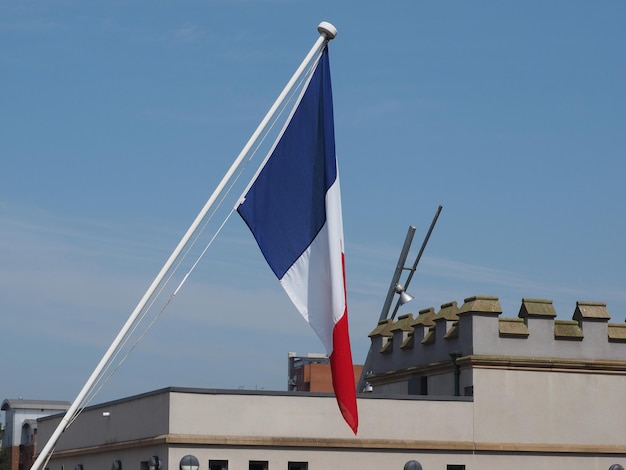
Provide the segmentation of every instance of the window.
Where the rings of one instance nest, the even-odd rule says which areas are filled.
[[[418,377],[412,377],[408,382],[408,395],[428,395],[428,378],[424,376]]]
[[[288,462],[288,470],[308,470],[308,462]]]
[[[198,470],[199,468],[199,462],[197,458],[193,455],[185,455],[185,456],[181,458],[179,466],[180,470]],[[159,468],[160,466],[156,467]]]
[[[210,460],[209,463],[209,470],[228,470],[228,461],[226,460]]]
[[[268,470],[268,462],[266,461],[250,461],[249,464],[249,470]]]
[[[420,395],[428,395],[428,378],[429,377],[424,376],[420,377]]]

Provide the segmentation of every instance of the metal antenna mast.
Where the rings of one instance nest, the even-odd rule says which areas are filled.
[[[380,322],[389,318],[389,313],[393,300],[395,294],[400,294],[390,318],[394,319],[399,307],[404,303],[402,295],[406,295],[406,291],[414,274],[443,207],[439,205],[422,245],[412,267],[405,267],[406,261],[416,229],[414,226],[409,226],[403,247],[391,281],[385,301],[379,319]],[[372,351],[370,345],[360,378],[357,385],[357,393],[362,392],[365,386],[365,381],[366,375],[370,372]],[[408,270],[409,272],[404,284],[400,284],[400,278],[404,270]]]

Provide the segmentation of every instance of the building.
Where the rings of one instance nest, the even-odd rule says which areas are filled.
[[[63,401],[49,401],[26,400],[20,399],[5,399],[0,408],[5,414],[5,428],[1,446],[7,451],[10,470],[17,470],[28,469],[34,461],[33,456],[37,448],[37,419],[48,415],[61,413],[69,409],[70,403]]]
[[[183,459],[192,455],[203,470],[245,469],[256,470],[290,469],[297,470],[360,468],[402,468],[406,462],[420,455],[416,448],[431,445],[408,439],[409,434],[427,436],[426,430],[415,434],[422,425],[417,420],[407,419],[407,413],[416,412],[428,420],[446,414],[452,419],[440,421],[431,428],[429,442],[438,442],[447,439],[464,440],[470,436],[471,398],[464,397],[427,400],[423,397],[388,398],[371,395],[360,398],[361,428],[357,439],[341,418],[334,395],[318,393],[271,392],[168,388],[92,407],[84,411],[76,422],[64,432],[47,467],[52,470],[81,468],[85,470],[111,468],[118,460],[122,468],[150,469],[150,462],[160,462],[160,469],[178,469]],[[447,452],[437,451],[428,459],[442,468],[458,461]],[[39,421],[41,435],[50,436],[61,417],[50,417]],[[389,420],[390,416],[402,418],[396,423]],[[468,423],[460,430],[457,421]]]
[[[320,392],[333,392],[332,377],[329,357],[325,354],[309,353],[305,356],[299,356],[293,351],[288,354],[288,390],[293,391]],[[363,367],[362,365],[353,365],[355,384],[361,375]]]
[[[461,308],[454,302],[444,304],[437,313],[433,308],[382,322],[371,332],[373,359],[367,376],[372,392],[359,395],[359,433],[355,437],[340,416],[332,393],[234,391],[169,388],[89,407],[63,435],[48,465],[49,470],[113,468],[226,470],[402,469],[410,461],[420,462],[423,470],[492,470],[504,468],[512,470],[607,470],[626,465],[626,406],[626,324],[612,324],[605,304],[578,301],[571,321],[557,320],[550,300],[523,299],[517,318],[500,318],[502,312],[497,297],[478,296],[465,299]],[[60,420],[60,415],[38,419],[40,440],[49,437]]]
[[[386,393],[431,395],[474,395],[476,386],[491,384],[491,375],[496,374],[500,381],[512,382],[523,388],[536,381],[531,387],[535,390],[543,389],[544,380],[550,378],[552,384],[576,377],[582,384],[576,388],[584,396],[587,382],[608,380],[613,386],[626,386],[626,323],[619,324],[609,323],[610,316],[605,303],[589,302],[577,302],[572,320],[559,320],[550,300],[536,299],[523,299],[517,318],[500,318],[502,311],[497,297],[478,296],[465,299],[463,306],[459,308],[456,302],[444,303],[437,314],[433,308],[421,310],[415,320],[412,314],[399,316],[396,321],[384,320],[370,333],[372,356],[371,369],[365,377],[376,393]],[[568,396],[573,396],[574,389],[557,389],[553,392],[566,391]],[[545,389],[544,398],[551,392]]]

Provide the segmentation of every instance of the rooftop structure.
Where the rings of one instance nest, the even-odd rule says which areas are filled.
[[[366,378],[376,392],[438,395],[455,394],[472,394],[474,382],[474,370],[478,368],[497,368],[509,370],[543,370],[578,371],[587,370],[591,373],[601,374],[626,371],[626,323],[612,323],[605,303],[578,301],[571,320],[558,320],[551,301],[542,299],[523,299],[517,318],[501,318],[502,311],[498,298],[489,296],[474,296],[466,299],[460,308],[455,301],[443,304],[437,313],[433,307],[420,310],[415,319],[412,314],[400,315],[396,321],[390,319],[382,320],[370,334],[372,359]]]

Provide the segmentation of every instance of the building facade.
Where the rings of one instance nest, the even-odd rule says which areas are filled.
[[[557,320],[550,300],[523,299],[517,318],[502,318],[498,298],[479,296],[466,299],[460,308],[453,302],[442,305],[440,310],[429,309],[380,323],[371,333],[373,360],[367,378],[372,392],[359,394],[359,431],[356,437],[342,420],[333,395],[322,393],[233,391],[168,388],[88,408],[63,435],[47,467],[51,470],[118,468],[147,470],[156,469],[198,468],[206,470],[402,469],[410,461],[418,461],[424,470],[506,469],[517,470],[606,470],[615,465],[626,465],[626,324],[613,324],[604,303],[578,302],[571,321]],[[61,416],[39,419],[40,441],[51,435]]]

